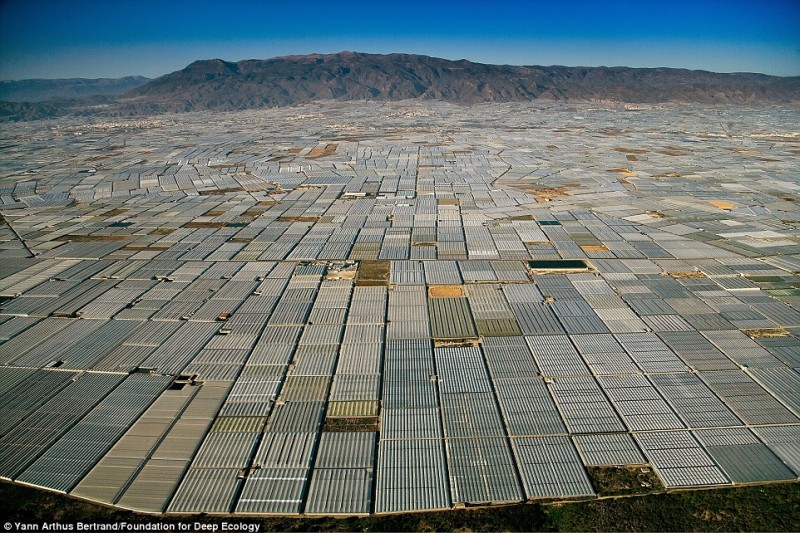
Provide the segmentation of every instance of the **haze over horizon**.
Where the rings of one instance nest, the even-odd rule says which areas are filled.
[[[354,0],[333,4],[314,1],[304,3],[301,9],[284,3],[237,0],[223,5],[205,0],[161,3],[148,0],[131,5],[80,0],[71,2],[5,0],[0,3],[0,79],[145,76],[153,78],[181,69],[195,60],[219,58],[229,61],[352,50],[367,53],[408,53],[494,64],[533,65],[667,67],[726,72],[753,72],[783,76],[800,75],[800,4],[791,0],[749,1],[653,1],[644,4],[619,0],[604,2],[575,1],[564,5],[547,5],[536,2],[508,1],[499,6],[470,2],[417,1],[376,5]]]

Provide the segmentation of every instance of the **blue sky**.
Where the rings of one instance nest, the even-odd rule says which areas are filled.
[[[538,1],[469,1],[408,0],[403,2],[338,0],[293,2],[288,0],[174,1],[0,0],[0,79],[84,77],[114,77],[136,74],[154,77],[182,68],[196,59],[220,58],[233,61],[293,54],[328,53],[349,50],[372,53],[404,52],[498,64],[650,67],[665,66],[726,72],[743,71],[782,75],[800,75],[800,0],[740,0]]]

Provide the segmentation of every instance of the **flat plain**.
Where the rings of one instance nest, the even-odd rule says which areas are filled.
[[[538,500],[587,499],[603,493],[608,472],[632,472],[631,492],[793,481],[800,476],[800,181],[800,115],[794,107],[513,103],[466,106],[411,101],[326,103],[235,113],[190,113],[124,120],[64,119],[4,125],[0,139],[0,478],[126,509],[155,513],[203,513],[341,515],[399,512]]]

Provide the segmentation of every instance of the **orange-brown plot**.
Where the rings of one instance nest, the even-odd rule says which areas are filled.
[[[714,200],[716,201],[709,201],[708,203],[713,206],[719,209],[726,210],[731,210],[736,208],[735,204],[732,203],[727,201],[718,201]]]
[[[449,298],[464,297],[464,291],[463,286],[457,285],[435,285],[428,288],[428,296],[431,298]]]
[[[338,147],[338,143],[331,143],[322,148],[315,148],[310,151],[306,157],[312,159],[333,155],[336,151]]]

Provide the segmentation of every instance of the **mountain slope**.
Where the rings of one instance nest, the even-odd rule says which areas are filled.
[[[800,103],[800,77],[779,77],[746,73],[723,74],[667,68],[586,67],[489,65],[462,60],[454,61],[418,55],[396,54],[383,55],[342,52],[326,55],[287,56],[269,59],[228,62],[217,59],[196,61],[185,68],[145,83],[145,78],[131,77],[114,80],[29,80],[0,83],[0,94],[10,101],[0,101],[0,122],[79,115],[124,116],[130,117],[162,113],[206,110],[221,111],[287,106],[318,100],[380,100],[433,99],[462,104],[540,100],[592,102],[662,103],[666,102],[759,105]],[[125,84],[131,84],[135,87],[119,95]]]
[[[800,101],[800,77],[785,78],[746,73],[724,74],[668,68],[640,69],[620,67],[529,67],[479,64],[464,60],[452,61],[424,56],[399,54],[381,55],[344,52],[328,55],[291,56],[233,63],[216,59],[195,62],[185,68],[154,80],[125,94],[121,102],[130,112],[145,111],[230,110],[291,105],[316,100],[396,100],[413,98],[436,99],[465,104],[540,99],[582,101],[735,103],[744,104],[782,103]]]

